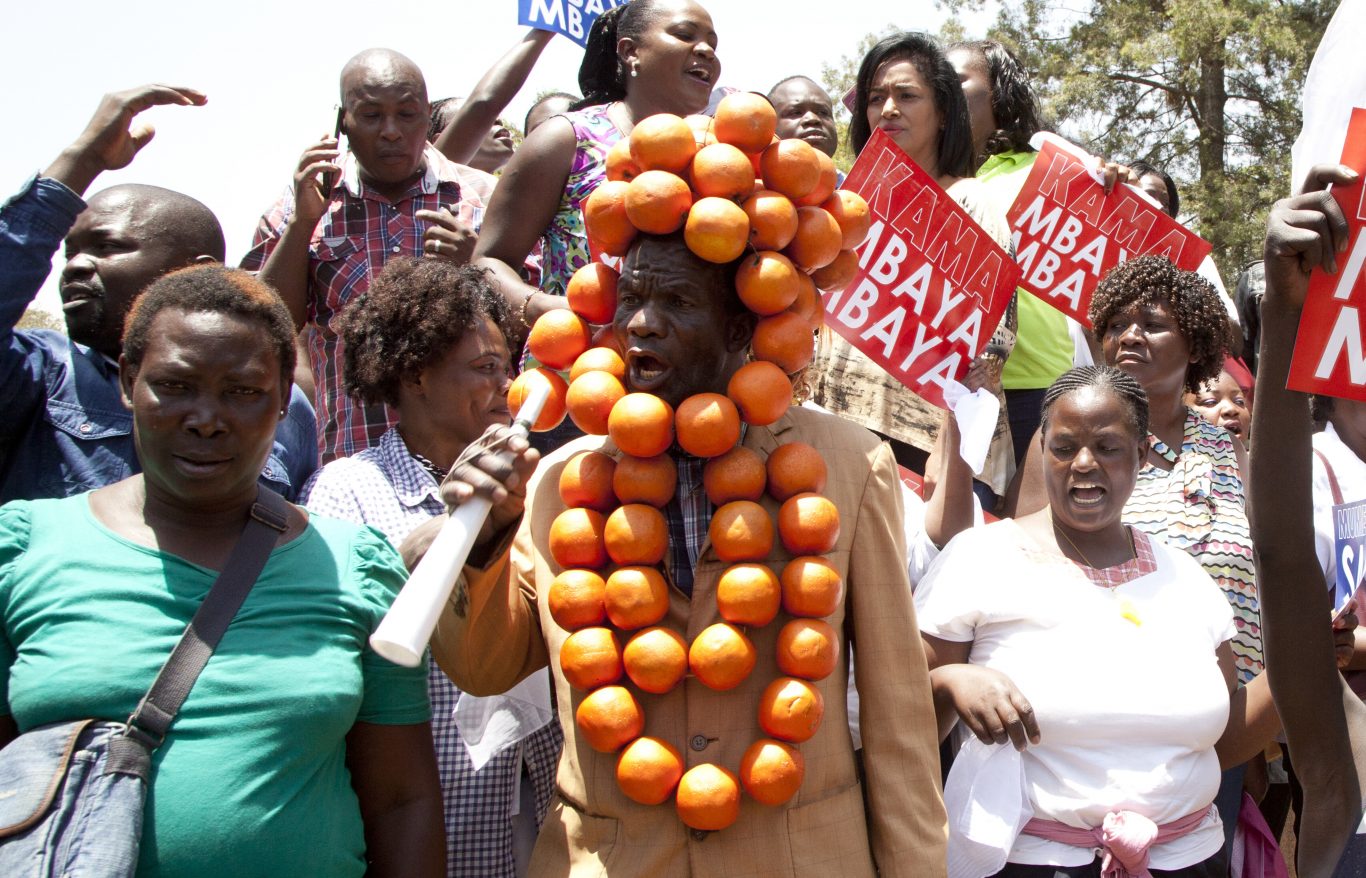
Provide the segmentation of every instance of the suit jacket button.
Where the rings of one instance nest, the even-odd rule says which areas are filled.
[[[698,734],[691,737],[690,744],[691,748],[695,751],[700,752],[706,749],[708,745],[708,740],[704,735]]]
[[[705,841],[709,834],[709,831],[698,829],[690,829],[690,835],[694,841]]]

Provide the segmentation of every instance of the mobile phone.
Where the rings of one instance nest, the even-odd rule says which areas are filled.
[[[335,172],[325,172],[320,176],[319,187],[324,198],[330,196],[337,182]],[[338,105],[336,112],[333,137],[337,144],[338,151],[341,151],[340,138],[343,132],[344,108]],[[340,154],[337,159],[340,160]]]

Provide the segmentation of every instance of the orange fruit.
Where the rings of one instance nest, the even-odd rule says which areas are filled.
[[[607,372],[601,371],[588,371],[574,379],[569,385],[566,397],[566,405],[571,419],[585,433],[591,435],[606,435],[608,431],[608,420],[611,410],[620,399],[626,395],[626,390],[619,379]]]
[[[675,429],[679,445],[687,452],[697,457],[709,458],[723,454],[738,443],[740,436],[740,416],[735,404],[724,395],[715,393],[700,393],[689,397],[680,404],[675,415]]]
[[[617,681],[621,677],[623,670],[621,649],[614,631],[604,627],[590,627],[575,631],[568,636],[562,645],[559,658],[561,669],[566,680],[573,687],[587,691]]]
[[[833,614],[840,603],[842,592],[842,579],[835,567],[822,557],[816,556],[795,557],[785,565],[780,577],[783,609],[792,616],[820,618]]]
[[[684,117],[684,121],[693,132],[695,142],[699,151],[706,145],[713,144],[717,142],[711,130],[712,126],[712,117],[701,114],[694,114]]]
[[[605,174],[608,181],[621,181],[628,182],[641,172],[641,168],[631,156],[629,138],[623,138],[613,145],[608,151],[605,161],[606,170]]]
[[[620,506],[608,516],[605,526],[604,539],[607,552],[614,563],[625,565],[653,565],[662,561],[668,546],[668,527],[662,513],[653,506],[632,503]]]
[[[636,457],[651,457],[664,453],[673,442],[674,430],[674,412],[668,404],[652,393],[628,393],[613,408],[608,420],[608,435],[621,451]]]
[[[800,618],[789,621],[780,631],[777,638],[776,655],[778,667],[784,674],[809,680],[820,680],[830,675],[836,667],[839,655],[838,634],[832,625],[822,619]]]
[[[726,621],[736,625],[760,627],[766,625],[776,617],[781,605],[781,589],[778,577],[765,565],[753,563],[744,563],[731,566],[723,572],[718,580],[716,592],[716,602],[719,613]]]
[[[804,758],[798,749],[786,743],[768,738],[753,742],[742,757],[739,777],[745,791],[757,801],[766,805],[775,806],[785,804],[799,789],[804,777]]]
[[[773,543],[773,524],[767,511],[755,501],[736,500],[719,507],[713,515],[709,530],[709,536],[718,556],[722,561],[733,562],[761,560],[770,553]]]
[[[736,292],[747,308],[759,315],[771,315],[784,311],[794,302],[800,290],[799,272],[794,263],[782,254],[774,251],[759,251],[742,260],[736,274],[735,281]]]
[[[566,507],[585,507],[606,513],[617,505],[612,485],[617,463],[608,455],[594,451],[583,451],[572,456],[565,463],[560,474],[558,486],[561,499]]]
[[[815,285],[821,289],[833,292],[844,290],[857,273],[859,266],[859,256],[855,250],[841,250],[829,264],[813,272],[811,278]]]
[[[813,355],[814,336],[810,323],[801,316],[789,310],[758,320],[751,342],[754,358],[775,363],[782,371],[790,375],[807,366]]]
[[[598,262],[589,262],[578,269],[571,277],[566,288],[566,299],[571,310],[590,324],[607,324],[613,319],[616,308],[618,273],[610,267]]]
[[[739,257],[748,243],[749,231],[749,220],[744,211],[731,200],[717,197],[707,197],[698,200],[688,213],[684,228],[685,240],[690,250],[700,258],[713,263],[728,263]]]
[[[727,396],[733,401],[745,423],[752,425],[768,425],[779,419],[790,406],[792,398],[791,382],[781,368],[769,361],[758,360],[745,364],[733,373],[727,387]]]
[[[553,619],[561,628],[571,631],[588,626],[601,624],[606,618],[604,598],[605,582],[597,573],[587,570],[569,569],[561,572],[552,582],[547,598],[548,606]]]
[[[635,685],[643,691],[654,694],[664,694],[671,690],[688,672],[687,645],[683,637],[673,630],[659,625],[641,630],[632,636],[625,646],[623,657],[625,672]]]
[[[688,652],[688,661],[691,672],[701,682],[713,690],[727,691],[741,684],[751,673],[757,661],[757,652],[747,637],[735,626],[722,622],[709,626],[701,631],[693,641]]]
[[[814,447],[802,442],[788,442],[776,449],[769,457],[766,464],[768,493],[781,503],[798,494],[812,492],[818,493],[824,490],[827,477],[827,466],[822,456]]]
[[[719,507],[737,500],[757,501],[763,494],[766,481],[766,473],[764,463],[757,453],[742,446],[737,446],[725,454],[711,459],[703,466],[703,485],[709,499],[715,505]]]
[[[691,161],[691,176],[693,189],[699,196],[732,199],[748,195],[753,191],[755,179],[753,168],[749,157],[739,149],[729,144],[716,143],[699,149]]]
[[[682,118],[672,114],[660,113],[648,117],[636,123],[629,137],[630,156],[643,171],[659,170],[678,174],[689,166],[697,148],[693,131]]]
[[[815,734],[823,714],[823,698],[818,690],[805,680],[789,677],[780,677],[769,684],[760,698],[758,720],[761,727],[770,736],[787,742],[800,743],[809,739]]]
[[[601,512],[585,508],[569,508],[560,513],[552,523],[548,538],[552,558],[561,568],[598,568],[606,564],[608,559],[604,543],[605,518]]]
[[[823,322],[824,314],[824,303],[817,288],[814,278],[804,273],[800,275],[802,282],[798,295],[789,310],[803,317],[812,327],[813,331],[818,331]],[[827,269],[820,269],[818,274]]]
[[[671,796],[684,772],[682,757],[674,747],[656,738],[641,736],[630,742],[622,751],[616,767],[616,776],[619,787],[628,798],[645,805],[659,805]]]
[[[712,131],[719,142],[733,145],[747,154],[760,152],[770,144],[776,131],[777,115],[771,104],[764,96],[749,92],[738,92],[726,96],[719,102],[713,117]]]
[[[757,250],[780,250],[788,245],[796,234],[798,225],[796,207],[785,195],[761,188],[746,199],[742,206],[750,222],[750,243]]]
[[[662,574],[652,567],[636,566],[625,566],[613,571],[605,582],[604,598],[607,616],[613,625],[625,631],[656,625],[666,616],[669,606],[668,587]]]
[[[834,218],[840,229],[842,237],[841,249],[848,250],[856,248],[862,243],[871,227],[872,219],[868,204],[859,194],[848,190],[838,189],[821,205]]]
[[[597,689],[587,694],[576,709],[576,722],[584,740],[589,746],[600,752],[609,753],[613,752],[640,735],[644,728],[644,714],[635,696],[625,687],[618,685],[609,685]]]
[[[659,235],[669,234],[681,228],[692,204],[692,195],[687,183],[675,174],[660,170],[651,170],[642,173],[629,183],[625,198],[625,207],[627,216],[634,227],[642,232]]]
[[[582,208],[586,230],[589,237],[599,249],[611,256],[624,256],[638,231],[628,217],[625,207],[625,198],[629,185],[625,180],[615,181],[607,181],[599,185],[583,202]]]
[[[625,455],[618,461],[612,481],[612,489],[618,501],[624,504],[644,503],[656,507],[664,507],[674,495],[677,484],[677,467],[667,453],[647,458],[641,458]]]
[[[532,382],[542,381],[550,383],[551,392],[531,430],[538,432],[543,432],[553,429],[561,423],[566,413],[567,384],[563,378],[555,372],[548,369],[536,368],[523,371],[510,385],[508,393],[508,403],[510,411],[515,418],[527,396]]]
[[[569,380],[572,382],[583,374],[590,371],[602,371],[611,374],[620,381],[624,381],[626,371],[624,361],[620,355],[612,348],[601,346],[596,346],[588,349],[575,360],[569,371]]]
[[[547,312],[538,318],[528,334],[527,345],[530,354],[546,367],[556,370],[567,370],[578,357],[590,347],[593,333],[587,322],[572,311],[564,308],[558,308]]]
[[[832,215],[820,207],[798,207],[798,229],[794,238],[783,251],[801,269],[808,272],[825,267],[837,257],[842,248],[842,235],[840,227]],[[630,202],[628,192],[628,211]]]
[[[800,493],[783,502],[778,514],[778,532],[785,548],[794,555],[817,555],[830,551],[836,544],[840,531],[838,510],[830,500],[816,493]]]
[[[760,164],[761,174],[765,188],[779,192],[793,200],[809,195],[821,180],[821,165],[818,158],[819,152],[804,141],[793,138],[779,141],[767,147],[762,154]]]
[[[820,206],[833,194],[838,182],[837,170],[833,160],[822,151],[813,149],[820,165],[820,174],[816,186],[806,195],[795,200],[796,206]]]
[[[694,829],[712,831],[724,829],[734,823],[738,817],[740,789],[737,778],[732,772],[710,763],[704,763],[688,770],[679,781],[675,795],[676,810],[681,822]]]

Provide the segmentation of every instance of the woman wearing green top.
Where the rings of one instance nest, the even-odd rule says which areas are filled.
[[[972,131],[975,174],[994,210],[1004,218],[1027,178],[1037,154],[1029,144],[1030,137],[1043,128],[1040,113],[1024,69],[1012,53],[997,41],[985,40],[954,44],[946,55],[958,73],[968,107]],[[1056,378],[1073,366],[1073,345],[1067,317],[1055,308],[1022,289],[1017,294],[1017,325],[1015,346],[1001,373],[1016,462],[1020,462],[1039,425],[1043,395]]]
[[[381,535],[371,530],[316,517],[291,505],[288,527],[155,754],[138,861],[138,876],[443,876],[444,872],[440,795],[429,727],[425,668],[404,669],[370,652],[367,640],[405,578],[402,563]],[[0,745],[39,725],[88,717],[121,721],[135,709],[233,549],[257,495],[256,481],[287,399],[295,357],[293,324],[275,292],[244,272],[211,265],[182,270],[158,280],[133,304],[119,367],[125,403],[132,409],[141,474],[81,496],[6,505],[0,514]]]

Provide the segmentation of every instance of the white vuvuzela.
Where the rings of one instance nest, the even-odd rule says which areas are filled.
[[[478,495],[457,507],[449,516],[424,556],[415,568],[387,613],[370,638],[370,646],[382,657],[401,666],[416,667],[420,662],[440,616],[448,603],[452,590],[491,508],[490,500]],[[539,415],[551,391],[549,382],[533,381],[513,424],[513,429],[525,436]]]

